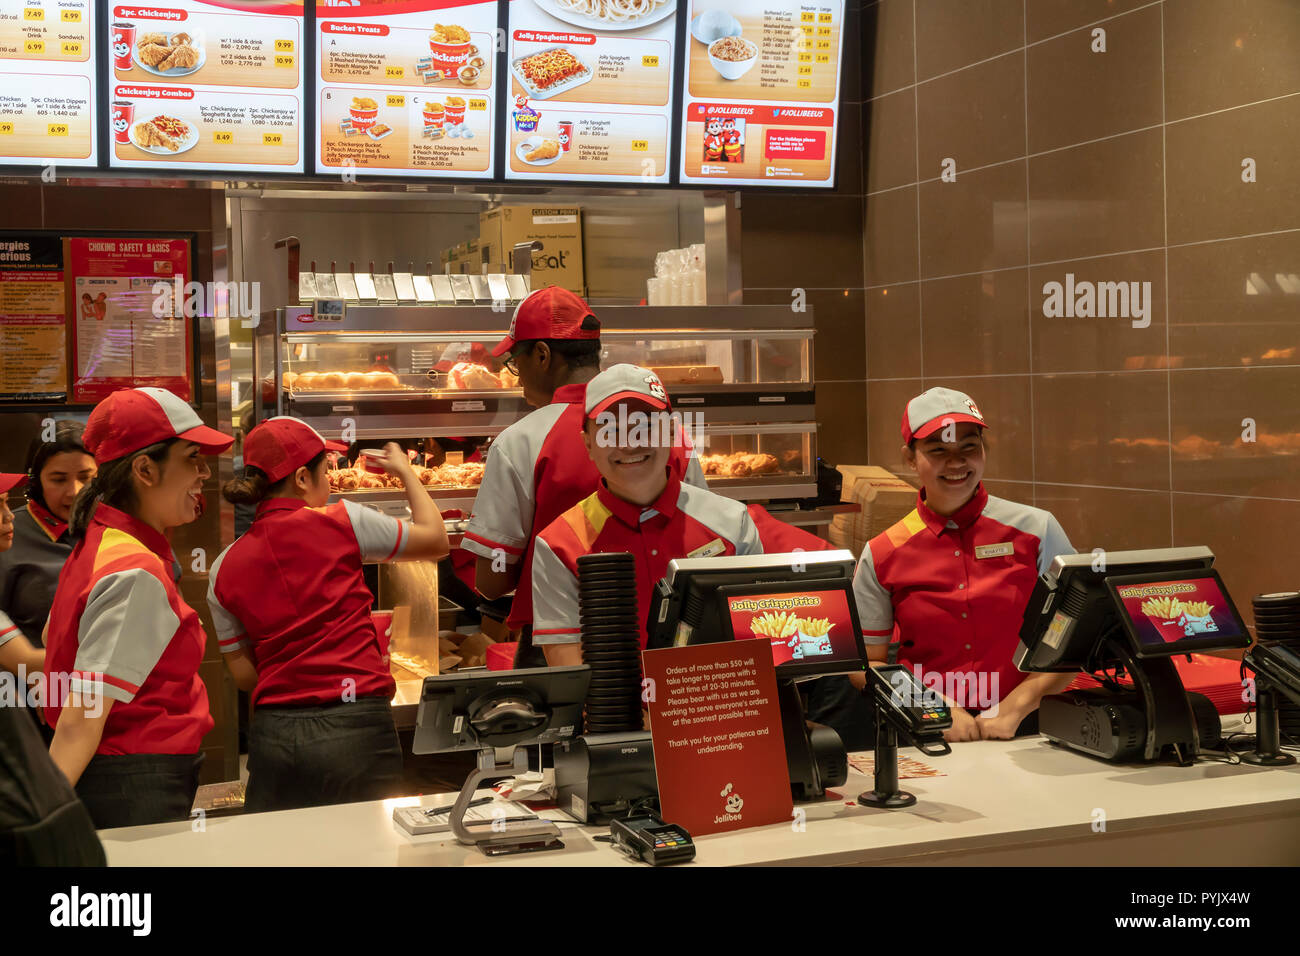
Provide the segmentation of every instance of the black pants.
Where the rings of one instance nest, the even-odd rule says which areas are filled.
[[[258,812],[381,799],[397,795],[401,788],[403,760],[389,701],[377,696],[346,703],[300,707],[260,707],[254,712],[249,738],[249,776],[244,811]]]
[[[190,817],[204,754],[189,755],[145,754],[115,756],[97,755],[92,758],[78,781],[75,789],[98,829],[102,829],[186,820]]]

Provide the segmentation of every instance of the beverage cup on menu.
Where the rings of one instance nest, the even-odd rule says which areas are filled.
[[[375,124],[378,112],[378,106],[377,101],[369,97],[353,97],[349,112],[353,128],[363,132]]]
[[[445,104],[445,118],[448,125],[455,126],[463,123],[465,119],[466,103],[464,98],[457,96],[447,96]]]
[[[572,137],[574,124],[572,120],[563,120],[558,123],[557,129],[558,133],[558,141],[561,149],[564,153],[570,151]]]
[[[423,109],[423,118],[425,126],[440,130],[443,128],[446,113],[444,108],[441,104],[435,103],[427,103]]]
[[[132,123],[134,111],[134,103],[130,101],[112,101],[111,106],[111,124],[115,143],[130,144],[129,130]]]
[[[113,22],[112,27],[112,50],[115,68],[122,70],[128,70],[132,68],[132,52],[135,42],[136,28],[135,24],[127,22]]]

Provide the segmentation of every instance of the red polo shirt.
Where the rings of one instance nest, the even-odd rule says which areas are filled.
[[[896,524],[867,543],[855,572],[854,592],[866,644],[887,644],[895,635],[900,642],[899,661],[909,667],[920,665],[926,681],[939,674],[945,682],[942,691],[967,709],[984,709],[1004,697],[1026,677],[1012,663],[1025,608],[1036,579],[1058,554],[1075,553],[1058,521],[1047,511],[989,496],[981,484],[970,501],[948,519],[927,507],[923,490],[918,496],[917,508]]]
[[[274,497],[260,503],[251,529],[221,554],[210,570],[209,602],[221,650],[226,654],[244,646],[250,650],[259,676],[252,697],[254,705],[304,706],[342,703],[349,698],[383,696],[390,699],[396,688],[370,615],[372,599],[361,572],[364,561],[393,561],[401,552],[410,534],[404,522],[354,502],[342,501],[320,509],[308,508],[302,499]]]
[[[635,555],[638,589],[638,624],[642,649],[647,643],[644,625],[655,583],[666,574],[668,563],[676,558],[764,553],[758,534],[745,505],[683,482],[670,472],[668,484],[654,504],[646,508],[618,499],[601,480],[596,490],[545,528],[537,538],[532,575],[535,644],[574,643],[580,639],[577,559],[585,554],[626,552]]]
[[[461,547],[481,557],[491,559],[499,548],[507,564],[523,561],[507,625],[517,630],[533,620],[532,577],[533,543],[538,533],[595,490],[601,478],[586,449],[582,433],[585,417],[585,383],[558,387],[549,405],[535,410],[503,431],[491,445],[484,474]],[[706,483],[697,457],[689,457],[683,449],[674,448],[670,461],[676,475],[702,489]]]
[[[183,601],[176,584],[177,565],[168,541],[158,531],[122,511],[101,503],[97,506],[85,534],[65,563],[50,613],[45,674],[50,696],[45,718],[55,728],[69,690],[101,693],[114,700],[96,754],[197,754],[202,738],[213,725],[205,687],[198,673],[206,639],[198,614]]]

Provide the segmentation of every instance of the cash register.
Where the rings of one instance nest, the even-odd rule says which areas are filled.
[[[1246,648],[1252,639],[1213,564],[1214,554],[1201,546],[1058,556],[1037,582],[1026,609],[1013,663],[1026,672],[1077,672],[1094,675],[1101,686],[1045,696],[1039,708],[1039,733],[1059,744],[1099,758],[1117,761],[1171,759],[1179,765],[1190,765],[1201,751],[1215,747],[1221,733],[1218,715],[1208,698],[1185,690],[1172,658],[1196,652]]]

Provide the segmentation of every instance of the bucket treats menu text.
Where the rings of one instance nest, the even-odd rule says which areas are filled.
[[[318,110],[317,167],[321,172],[379,173],[487,179],[493,175],[492,124],[495,83],[494,37],[497,21],[496,2],[466,2],[462,0],[406,0],[400,4],[368,3],[350,7],[318,6],[317,33]]]
[[[95,5],[93,0],[0,0],[0,165],[44,165],[94,166],[97,161],[94,126],[96,64],[94,53]]]
[[[304,165],[301,139],[303,23],[302,0],[211,0],[173,0],[158,6],[112,5],[106,29],[111,59],[108,114],[111,146],[110,165],[119,167],[197,168],[220,171],[302,172]]]

